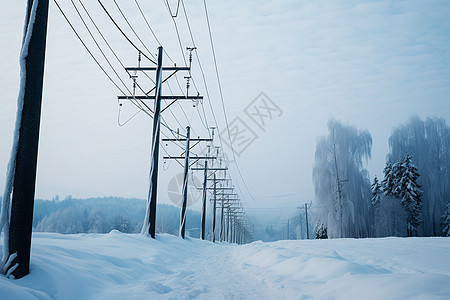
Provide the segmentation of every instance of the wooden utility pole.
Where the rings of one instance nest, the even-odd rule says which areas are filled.
[[[205,238],[205,232],[206,214],[206,207],[207,189],[206,191],[207,185],[207,180],[208,164],[208,160],[205,160],[204,179],[203,185],[202,200],[202,206],[201,225],[201,239],[204,240]]]
[[[190,138],[190,128],[188,125],[187,130],[187,134],[186,138],[168,139],[162,139],[162,141],[169,141],[173,142],[178,141],[186,141],[186,148],[184,152],[184,156],[165,156],[164,159],[173,159],[178,160],[183,159],[185,160],[184,171],[184,178],[182,192],[182,206],[180,220],[180,229],[179,233],[180,237],[185,238],[186,213],[187,203],[188,177],[188,172],[192,164],[190,162],[191,158],[195,162],[203,159],[206,161],[212,159],[212,160],[217,158],[213,156],[190,156],[190,150],[201,142],[212,142],[212,139],[198,138]],[[202,215],[202,224],[206,214],[206,188],[203,194],[204,200],[203,204]],[[208,168],[206,163],[205,168],[191,168],[191,170],[205,170],[203,171],[212,170]],[[205,233],[205,230],[202,225],[201,234],[201,235]],[[190,142],[197,142],[192,146],[190,146]]]
[[[48,12],[48,0],[28,0],[24,38],[22,46],[22,55],[26,52],[26,57],[20,57],[25,61],[25,66],[21,65],[22,76],[21,81],[26,80],[20,88],[19,98],[23,94],[23,107],[20,115],[20,124],[15,161],[15,167],[12,197],[9,236],[9,259],[16,255],[6,267],[6,272],[9,276],[17,279],[29,274],[29,270],[34,202],[39,136],[45,58]]]
[[[311,207],[312,203],[313,202],[309,203],[309,206],[306,202],[304,205],[304,207],[302,206],[297,207],[297,209],[305,209],[305,215],[306,227],[306,231],[307,239],[309,239],[309,231],[308,214],[308,206]]]
[[[151,179],[148,196],[149,206],[149,233],[152,238],[155,238],[156,224],[156,215],[157,193],[158,170],[159,154],[160,130],[160,120],[161,104],[162,82],[162,66],[163,48],[161,45],[158,49],[158,62],[156,70],[156,87],[155,91],[154,114],[153,123],[152,148],[152,154],[150,171]]]
[[[305,211],[306,217],[305,219],[306,223],[306,227],[307,239],[309,239],[309,231],[308,216],[308,207],[306,202],[305,204]]]
[[[155,87],[143,95],[138,95],[134,94],[135,88],[132,95],[122,95],[117,97],[119,101],[124,100],[140,101],[147,100],[154,100],[153,134],[152,137],[152,152],[150,171],[150,184],[148,196],[147,210],[142,233],[147,233],[153,238],[155,238],[156,222],[157,189],[158,175],[159,147],[160,135],[161,113],[178,100],[192,100],[203,99],[203,97],[199,95],[195,96],[177,95],[167,96],[162,95],[162,84],[178,71],[190,71],[190,67],[162,67],[163,48],[161,45],[158,49],[158,59],[156,67],[140,67],[140,59],[138,67],[125,67],[125,71],[134,79],[134,88],[136,84],[137,72],[156,71],[156,78]],[[161,100],[171,100],[173,101],[161,110]],[[163,71],[172,71],[173,73],[164,80],[162,78]],[[148,95],[155,89],[155,96]]]
[[[216,184],[217,184],[216,178],[216,174],[215,172],[213,176],[214,181],[213,196],[213,213],[212,230],[212,242],[215,243],[215,234],[216,216],[216,204],[217,198],[216,200],[217,192],[217,188]]]
[[[190,139],[190,128],[188,125],[186,129],[187,130],[186,139],[185,161],[184,174],[183,188],[182,199],[182,206],[180,220],[180,235],[184,240],[185,236],[185,227],[186,213],[187,199],[188,183],[189,161]]]
[[[287,240],[291,239],[289,237],[289,218],[287,221]]]

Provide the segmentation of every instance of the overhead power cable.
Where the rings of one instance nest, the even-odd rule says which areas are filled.
[[[112,70],[119,80],[123,85],[128,92],[131,93],[127,86],[114,68],[102,49],[93,35],[91,31],[85,21],[83,17],[75,4],[73,0],[71,0],[71,2],[73,6],[81,20],[92,39],[104,58]]]
[[[151,32],[153,36],[157,42],[160,47],[162,45],[148,21],[147,18],[143,12],[143,11],[140,6],[137,0],[135,0],[135,2],[141,15],[143,18],[147,26]],[[165,49],[163,49],[164,52],[171,62],[175,64],[174,60],[171,58]]]
[[[217,120],[213,107],[210,96],[205,74],[199,57],[198,51],[196,48],[195,52],[197,60],[202,76],[206,92],[207,98],[213,118],[215,122],[216,127],[220,133],[220,131],[219,126]],[[190,24],[186,9],[185,10],[184,2],[182,2],[183,9],[188,27],[193,45],[195,45],[195,43]],[[246,185],[240,172],[240,169],[238,169],[238,173],[246,188]],[[222,148],[223,149],[222,137],[221,137],[219,133],[219,141]],[[243,193],[238,182],[236,182],[237,187],[242,194],[244,194]],[[248,193],[254,201],[255,201],[251,194],[247,188]],[[204,115],[206,120],[206,115],[204,109],[202,105]],[[249,203],[243,198],[247,205],[249,207]],[[238,167],[237,162],[235,158],[237,169]],[[234,150],[233,153],[234,155]]]
[[[89,49],[70,21],[69,20],[57,1],[55,0],[54,1],[58,8],[61,13],[75,34],[86,50],[98,66],[113,84],[123,95],[127,95],[125,93],[117,84],[106,71],[101,65]]]
[[[210,41],[213,57],[215,68],[217,79],[219,90],[222,106],[226,123],[228,136],[232,150],[233,159],[234,159],[238,173],[248,193],[252,199],[256,202],[247,185],[243,177],[236,158],[234,150],[230,132],[228,119],[225,106],[222,88],[220,80],[217,62],[214,46],[211,29],[208,11],[207,7],[206,0],[203,0],[206,17]]]
[[[132,25],[130,23],[127,18],[118,4],[116,0],[113,0],[120,13],[129,27],[132,31],[136,37],[142,45],[145,48],[155,61],[156,61],[156,59],[155,57],[142,40],[134,29]]]
[[[156,61],[153,59],[149,57],[138,48],[131,40],[123,31],[110,14],[106,8],[101,1],[102,0],[98,0],[98,2],[101,6],[110,19],[116,27],[120,32],[134,48],[150,61],[155,64],[156,64]]]

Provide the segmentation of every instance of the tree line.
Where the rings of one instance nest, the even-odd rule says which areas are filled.
[[[61,201],[57,195],[51,200],[43,200],[37,199],[35,202],[35,210],[33,220],[33,230],[44,232],[56,232],[65,234],[86,233],[107,233],[113,230],[118,230],[125,233],[139,233],[142,226],[142,222],[145,212],[145,200],[130,198],[109,197],[82,199],[75,199],[70,196]],[[179,207],[166,204],[158,204],[158,213],[156,223],[158,233],[167,233],[177,235],[179,226]],[[188,232],[191,232],[193,236],[198,236],[198,229],[200,226],[200,212],[189,210],[187,212],[190,221],[186,224]]]
[[[319,139],[316,147],[313,177],[317,207],[317,237],[344,237],[424,236],[450,236],[450,129],[443,118],[427,118],[423,120],[414,115],[405,123],[393,129],[389,142],[390,150],[386,157],[386,163],[382,172],[383,177],[381,181],[376,175],[371,181],[368,171],[363,166],[371,157],[372,139],[370,132],[333,120],[328,121],[329,134]]]

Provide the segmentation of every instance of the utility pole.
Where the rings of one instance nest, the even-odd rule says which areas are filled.
[[[118,101],[123,100],[138,101],[145,105],[148,109],[149,108],[142,100],[154,100],[153,134],[152,139],[152,152],[150,171],[150,182],[146,214],[143,226],[141,233],[148,234],[155,239],[156,221],[157,187],[158,175],[159,146],[160,136],[160,127],[161,119],[160,114],[178,100],[190,100],[203,99],[203,97],[199,95],[194,96],[182,95],[178,95],[166,96],[162,95],[162,84],[178,71],[190,71],[190,67],[162,67],[163,48],[161,45],[158,49],[158,59],[156,67],[141,67],[139,58],[138,67],[125,67],[125,70],[133,80],[133,95],[122,95],[117,97]],[[156,80],[155,87],[142,95],[136,95],[135,90],[137,75],[138,71],[142,72],[151,71],[156,71]],[[161,100],[171,100],[173,101],[161,110]],[[172,71],[173,73],[163,80],[162,75],[163,71]],[[155,96],[148,95],[155,89]]]
[[[22,76],[19,97],[23,96],[23,102],[22,111],[18,113],[20,119],[16,120],[20,127],[15,127],[18,132],[18,140],[13,143],[17,146],[14,169],[10,175],[14,176],[13,182],[10,223],[9,234],[8,246],[10,263],[6,267],[6,273],[9,277],[18,279],[29,274],[29,268],[31,248],[32,226],[35,190],[38,149],[44,71],[48,12],[48,0],[28,0],[25,26],[26,30],[23,37],[22,52],[28,54],[20,59],[25,62],[21,67]],[[4,201],[9,201],[10,193],[8,196]],[[20,103],[17,109],[21,109]],[[16,254],[14,259],[12,254]]]
[[[216,187],[217,189],[216,173],[214,173],[213,178],[214,182],[213,197],[213,204],[212,229],[212,242],[215,243],[215,234],[216,216],[216,200],[217,202],[216,196],[217,194]]]
[[[289,220],[288,218],[287,225],[287,240],[289,240]]]
[[[217,206],[216,208],[217,198],[217,184],[216,186],[217,181],[226,180],[221,178],[219,179],[216,178],[216,172],[219,171],[225,171],[228,169],[220,167],[218,168],[215,167],[207,168],[205,163],[205,168],[191,168],[191,170],[198,170],[196,171],[208,169],[208,171],[213,171],[213,172],[210,176],[205,175],[206,180],[205,182],[209,181],[207,180],[213,180],[213,183],[212,187],[208,187],[207,184],[204,183],[203,187],[201,189],[204,195],[206,196],[206,191],[209,190],[213,190],[213,195],[212,199],[213,203],[212,220],[212,230],[211,241],[215,243],[215,233],[216,217],[216,213],[215,213]],[[207,156],[202,158],[216,159],[218,157],[212,157]],[[209,178],[212,174],[213,178],[209,179]],[[205,208],[206,206],[206,202],[204,202],[205,204]],[[206,233],[206,228],[205,231]]]
[[[220,234],[219,232],[220,238],[221,243],[224,239],[223,235],[224,231],[224,197],[222,197],[221,200],[221,221]]]
[[[309,231],[308,216],[308,209],[307,211],[308,207],[306,202],[305,204],[305,206],[306,220],[305,218],[306,223],[306,227],[307,239],[309,239]]]
[[[180,220],[180,229],[179,233],[180,237],[185,238],[186,213],[187,201],[188,179],[188,172],[191,165],[190,161],[191,159],[195,160],[194,163],[201,159],[207,160],[212,159],[217,159],[213,156],[190,156],[190,150],[201,142],[212,142],[212,139],[190,138],[190,128],[191,127],[187,126],[187,133],[185,139],[171,139],[173,138],[165,139],[161,140],[166,142],[170,141],[172,142],[179,141],[186,141],[186,148],[184,152],[184,156],[165,156],[164,159],[176,159],[174,160],[185,159],[184,170],[184,178],[182,192],[182,206]],[[205,230],[203,226],[206,214],[206,189],[203,193],[202,221],[201,235],[205,233]],[[207,163],[204,168],[191,168],[191,170],[201,170],[205,171],[204,176],[207,176],[207,171],[212,169],[207,167]],[[190,142],[196,142],[192,147],[190,144]]]
[[[158,62],[156,72],[156,87],[155,91],[154,114],[153,123],[152,148],[152,154],[150,170],[151,180],[150,184],[148,197],[149,205],[149,222],[148,233],[153,239],[155,238],[156,224],[156,214],[157,192],[158,171],[159,153],[160,131],[160,119],[161,103],[162,81],[162,65],[163,49],[161,45],[158,49]]]
[[[201,225],[201,239],[204,240],[205,238],[205,230],[206,212],[206,207],[207,189],[206,191],[207,185],[207,178],[208,164],[208,160],[205,160],[204,179],[203,185],[202,202],[202,206]]]
[[[187,199],[188,181],[189,161],[190,139],[190,128],[188,125],[186,129],[187,130],[186,139],[185,161],[184,174],[183,188],[182,201],[182,207],[180,221],[180,235],[184,240],[185,236],[185,227],[186,213]]]
[[[305,209],[305,215],[306,227],[306,231],[307,239],[309,239],[309,232],[308,215],[308,206],[311,207],[312,203],[312,202],[310,203],[305,203],[303,208],[303,206],[296,207],[298,208],[296,209]]]

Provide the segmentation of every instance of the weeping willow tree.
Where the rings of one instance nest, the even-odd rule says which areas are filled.
[[[368,173],[363,167],[363,161],[367,161],[371,156],[372,137],[367,130],[359,131],[356,127],[344,125],[340,122],[335,120],[329,120],[328,125],[329,135],[318,140],[315,155],[315,163],[313,169],[313,178],[315,189],[315,194],[318,205],[318,222],[327,225],[328,237],[366,237],[371,235],[372,214],[371,209],[371,186]]]
[[[394,129],[389,139],[390,153],[388,156],[388,161],[394,161],[405,156],[407,154],[411,155],[414,163],[421,172],[421,176],[418,182],[422,186],[423,220],[419,229],[419,235],[430,236],[441,235],[441,219],[450,200],[450,129],[446,124],[445,120],[440,118],[427,118],[424,122],[417,116],[412,116],[408,122]]]

